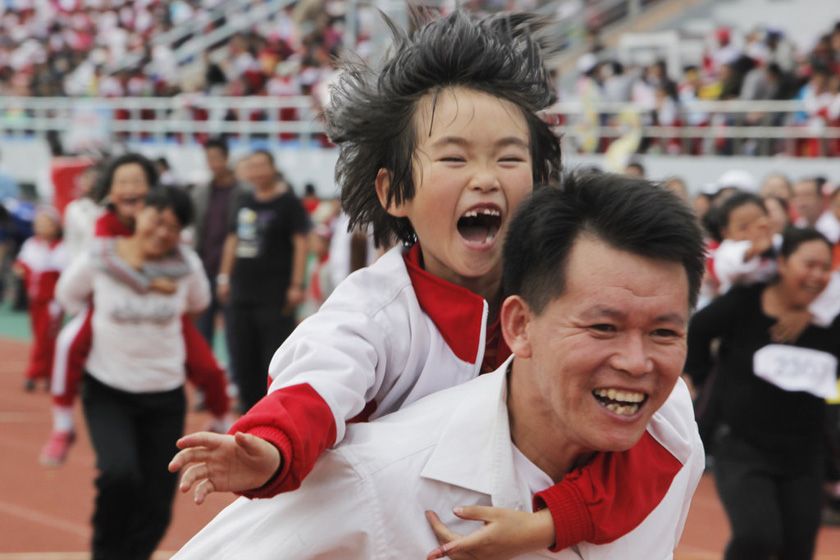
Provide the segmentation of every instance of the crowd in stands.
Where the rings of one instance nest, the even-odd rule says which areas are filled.
[[[307,1],[290,4],[269,20],[248,28],[204,53],[204,77],[197,83],[184,83],[173,50],[192,36],[188,34],[174,43],[156,43],[151,40],[191,20],[201,22],[200,33],[207,33],[226,23],[225,15],[212,10],[224,3],[217,0],[59,0],[5,0],[0,3],[0,95],[97,97],[170,96],[185,91],[199,90],[212,95],[289,95],[306,94],[314,90],[332,70],[330,59],[337,54],[343,40],[344,2]],[[138,54],[136,61],[124,68],[120,66],[129,54]],[[359,41],[366,40],[362,25]]]
[[[770,155],[780,153],[802,156],[824,156],[840,154],[840,145],[836,140],[816,138],[827,127],[840,125],[840,22],[821,35],[809,51],[800,51],[782,30],[773,28],[756,29],[741,37],[729,28],[718,28],[710,38],[703,59],[694,65],[686,66],[680,76],[670,75],[664,60],[645,66],[625,67],[596,47],[594,52],[580,58],[578,64],[579,77],[573,95],[590,103],[605,102],[631,102],[644,110],[641,125],[707,127],[801,125],[814,132],[814,137],[792,142],[751,139],[734,141],[721,132],[709,146],[698,139],[681,140],[677,137],[644,137],[637,150],[642,153],[697,153],[724,155]],[[808,110],[792,115],[769,113],[711,114],[697,108],[696,101],[733,100],[757,101],[802,99]],[[589,151],[606,150],[610,140],[602,140]],[[602,116],[601,121],[615,124],[617,120]]]

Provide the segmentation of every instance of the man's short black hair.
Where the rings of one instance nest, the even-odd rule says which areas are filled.
[[[153,162],[144,156],[138,153],[128,153],[112,158],[107,164],[105,171],[99,177],[96,189],[97,194],[96,199],[102,201],[110,192],[114,176],[117,169],[123,165],[132,164],[138,164],[143,169],[150,189],[156,189],[158,180],[158,172]]]
[[[194,216],[194,210],[191,198],[187,193],[178,187],[168,186],[163,186],[149,192],[145,200],[146,207],[151,207],[156,209],[161,212],[171,208],[182,228],[191,224]]]
[[[214,137],[209,139],[203,144],[203,148],[206,150],[213,148],[220,150],[226,158],[229,156],[229,149],[227,143],[225,139],[221,137]]]
[[[394,48],[378,72],[360,59],[345,58],[340,64],[343,71],[331,87],[331,101],[324,114],[328,136],[340,149],[335,178],[342,188],[341,200],[352,227],[373,225],[375,241],[380,244],[396,239],[407,243],[414,242],[414,231],[407,219],[392,217],[382,207],[374,185],[379,169],[387,170],[391,182],[387,201],[399,204],[415,197],[415,186],[412,174],[418,134],[414,126],[417,104],[428,94],[438,94],[448,88],[462,87],[486,93],[511,102],[520,109],[528,125],[534,182],[550,182],[560,170],[560,141],[536,113],[553,103],[555,95],[550,73],[544,63],[544,56],[553,52],[555,44],[542,33],[550,20],[540,16],[509,13],[478,19],[459,9],[449,15],[430,22],[409,34],[386,18],[393,34]]]
[[[705,266],[705,248],[702,233],[695,214],[683,200],[659,184],[622,175],[604,173],[567,175],[561,187],[545,187],[535,190],[531,198],[521,205],[512,223],[504,245],[503,289],[505,295],[520,295],[538,315],[549,302],[561,296],[566,288],[566,266],[574,244],[583,235],[591,235],[616,249],[646,257],[681,263],[687,273],[689,291],[689,305],[693,308],[696,303]]]

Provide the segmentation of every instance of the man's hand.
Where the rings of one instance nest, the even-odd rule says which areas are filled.
[[[222,305],[228,305],[230,301],[230,287],[229,283],[218,283],[216,289],[216,294],[219,301]]]
[[[284,309],[284,314],[290,314],[305,300],[305,294],[303,288],[299,285],[293,285],[288,288],[286,296],[286,303]]]
[[[169,471],[174,472],[186,467],[181,478],[180,491],[186,493],[194,486],[194,500],[197,505],[203,503],[207,495],[213,492],[240,492],[261,487],[267,483],[282,466],[282,460],[279,450],[269,442],[252,435],[238,432],[234,435],[224,435],[208,432],[199,432],[182,437],[176,444],[180,450],[169,464]]]
[[[506,560],[521,554],[549,548],[555,543],[554,525],[549,510],[545,509],[535,513],[527,513],[501,508],[478,506],[466,506],[452,509],[459,518],[485,522],[484,526],[467,535],[463,536],[448,529],[434,512],[427,511],[426,516],[441,546],[429,553],[426,560],[434,560],[446,557],[456,560],[478,559],[487,560]]]

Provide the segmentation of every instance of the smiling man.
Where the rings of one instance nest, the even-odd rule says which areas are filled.
[[[520,209],[505,240],[504,285],[508,296],[501,309],[502,332],[514,355],[497,371],[428,397],[400,411],[367,424],[354,424],[340,446],[325,453],[299,490],[267,500],[237,500],[189,543],[175,558],[420,558],[437,545],[435,533],[425,522],[426,511],[437,511],[432,524],[449,538],[477,529],[477,524],[449,510],[451,504],[492,505],[528,512],[542,504],[537,494],[567,476],[580,476],[580,469],[597,453],[609,453],[641,446],[636,460],[674,465],[674,477],[657,481],[664,486],[660,503],[639,526],[610,544],[584,544],[554,552],[543,550],[525,557],[655,559],[672,558],[703,466],[704,455],[695,424],[689,394],[680,377],[686,354],[686,332],[689,315],[697,296],[704,265],[702,234],[689,208],[671,192],[645,181],[614,175],[591,175],[567,179],[562,189],[540,188]],[[613,491],[632,494],[640,480],[618,480]],[[452,549],[437,549],[431,556],[456,555]]]

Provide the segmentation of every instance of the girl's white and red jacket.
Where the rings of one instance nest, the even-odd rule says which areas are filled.
[[[36,237],[30,237],[24,242],[16,259],[16,264],[23,269],[28,299],[33,302],[48,302],[54,299],[55,286],[61,272],[67,267],[70,258],[65,246],[60,240],[49,242]]]
[[[229,433],[246,432],[269,441],[279,448],[284,459],[280,471],[265,486],[242,494],[252,498],[265,498],[296,489],[325,449],[343,440],[347,421],[374,419],[394,411],[429,394],[461,384],[479,375],[486,355],[497,351],[494,368],[506,359],[510,351],[499,341],[498,328],[489,328],[492,351],[486,354],[489,306],[483,298],[423,271],[419,248],[416,244],[410,251],[395,247],[367,269],[358,270],[339,285],[317,313],[305,320],[277,351],[270,365],[269,393],[231,428]],[[537,504],[549,507],[556,528],[555,551],[585,541],[597,544],[611,542],[635,528],[656,508],[689,458],[674,455],[650,435],[651,428],[636,446],[623,453],[598,454],[577,476],[572,476],[534,496]],[[654,426],[691,438],[684,430],[697,430],[694,425]],[[670,398],[663,407],[684,408],[684,403]],[[679,410],[676,416],[693,415],[692,411]]]

